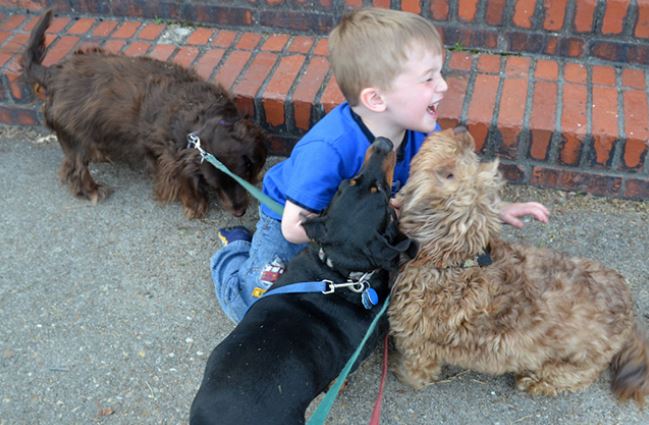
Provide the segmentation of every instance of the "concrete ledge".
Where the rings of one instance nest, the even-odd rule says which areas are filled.
[[[441,125],[447,127],[461,123],[467,126],[476,139],[479,151],[486,157],[500,156],[505,175],[512,182],[586,192],[598,195],[639,199],[649,198],[649,164],[647,160],[649,133],[648,75],[645,67],[634,65],[614,66],[606,62],[533,55],[501,55],[457,50],[447,50],[444,72],[451,87],[441,107]],[[286,155],[299,137],[342,99],[326,59],[326,36],[260,32],[209,27],[186,27],[137,18],[60,15],[54,21],[47,35],[50,49],[44,63],[52,64],[81,47],[95,45],[128,55],[146,55],[192,67],[206,79],[223,84],[235,95],[239,108],[256,120],[273,135],[272,153]],[[17,60],[37,17],[24,11],[0,14],[0,123],[7,125],[42,125],[40,102],[22,82]]]

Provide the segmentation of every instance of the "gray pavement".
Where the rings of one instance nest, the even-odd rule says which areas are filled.
[[[215,227],[240,223],[252,227],[257,214],[247,214],[243,220],[227,217],[215,206],[205,220],[185,220],[180,204],[159,205],[153,200],[151,182],[143,173],[124,166],[101,164],[92,168],[97,179],[116,190],[108,200],[96,206],[74,198],[58,181],[57,173],[62,154],[57,143],[36,141],[46,130],[0,127],[0,377],[0,424],[186,424],[189,407],[200,382],[208,353],[234,327],[217,308],[207,264],[217,245]],[[619,405],[611,396],[607,372],[594,386],[580,393],[551,398],[532,397],[514,390],[512,376],[492,377],[448,368],[442,381],[417,393],[388,376],[382,419],[382,424],[648,424],[649,414],[631,405]],[[638,313],[649,329],[649,266],[646,258],[649,246],[649,203],[625,202],[523,187],[509,187],[505,196],[509,200],[541,200],[553,211],[550,224],[529,223],[524,230],[506,229],[506,237],[594,258],[621,271],[627,277],[636,299]],[[353,376],[334,406],[329,424],[367,424],[378,386],[381,355],[375,354]]]

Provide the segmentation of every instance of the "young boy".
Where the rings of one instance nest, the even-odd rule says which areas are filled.
[[[308,240],[301,223],[304,218],[321,213],[328,205],[342,180],[351,178],[360,170],[366,150],[376,137],[382,136],[391,140],[397,153],[397,163],[394,176],[393,195],[403,186],[408,178],[410,161],[419,149],[427,134],[439,130],[437,123],[437,109],[448,88],[442,74],[444,48],[438,33],[430,22],[418,15],[394,10],[370,8],[355,11],[344,17],[329,36],[330,62],[337,82],[346,100],[323,118],[296,144],[290,156],[270,169],[263,178],[263,191],[284,206],[283,216],[278,215],[262,205],[256,231],[253,236],[243,227],[221,229],[219,235],[225,246],[214,254],[211,260],[211,267],[217,298],[226,315],[235,322],[240,321],[249,306],[269,288],[291,258],[304,248]],[[530,214],[542,222],[547,222],[548,212],[543,205],[536,203],[505,204],[501,213],[502,220],[518,227],[523,226],[518,217]]]

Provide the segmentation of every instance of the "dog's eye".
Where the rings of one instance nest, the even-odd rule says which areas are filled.
[[[349,181],[349,185],[351,186],[355,186],[357,184],[357,180],[356,179],[352,179]]]
[[[453,173],[449,173],[445,176],[447,177],[445,178],[449,180],[454,178],[454,174]]]
[[[371,193],[375,193],[379,191],[379,188],[376,186],[374,185],[370,187],[370,191]]]

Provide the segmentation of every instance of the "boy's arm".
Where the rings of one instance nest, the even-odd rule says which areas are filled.
[[[500,212],[500,217],[503,222],[518,228],[522,228],[524,224],[519,218],[527,215],[531,215],[537,220],[543,223],[548,223],[549,211],[545,206],[536,202],[514,203],[502,202]]]
[[[288,200],[287,200],[284,207],[284,211],[281,222],[281,230],[283,235],[286,240],[292,243],[297,244],[305,243],[309,241],[309,239],[301,223],[307,217],[317,215],[297,205]]]

